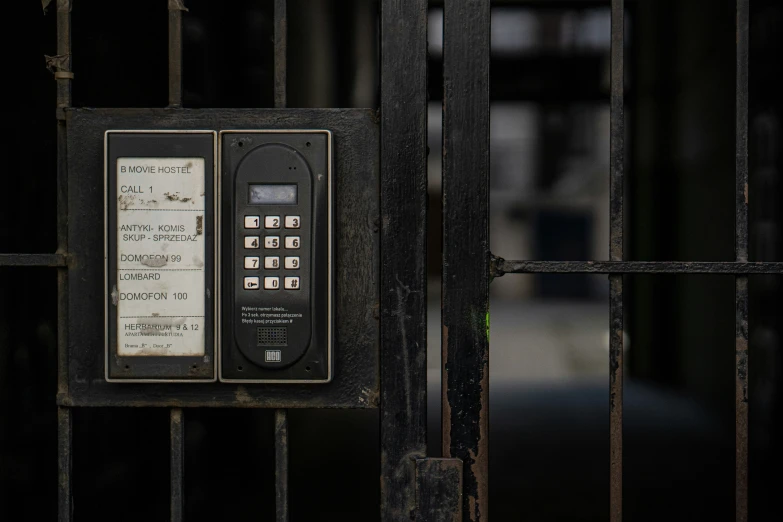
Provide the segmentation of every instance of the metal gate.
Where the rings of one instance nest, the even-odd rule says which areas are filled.
[[[489,285],[494,278],[516,273],[608,274],[610,289],[609,317],[610,521],[622,521],[623,449],[623,285],[625,274],[722,274],[735,279],[736,337],[736,521],[748,520],[748,275],[783,273],[782,263],[748,261],[748,100],[749,0],[737,0],[736,107],[736,259],[731,262],[627,262],[623,252],[624,110],[624,0],[611,0],[611,125],[609,261],[533,261],[500,259],[489,251],[489,207],[490,2],[486,0],[444,1],[443,107],[442,412],[443,458],[428,457],[426,446],[427,91],[428,83],[427,40],[428,1],[424,0],[380,0],[381,101],[379,110],[341,109],[286,109],[287,0],[274,0],[274,110],[182,109],[182,19],[187,10],[182,0],[168,0],[168,108],[153,109],[105,109],[88,111],[72,108],[71,86],[76,79],[72,68],[71,11],[80,7],[70,0],[56,0],[57,53],[48,60],[57,84],[57,252],[50,254],[0,254],[0,266],[56,267],[58,286],[58,396],[59,520],[73,519],[72,486],[73,409],[85,407],[164,407],[170,410],[171,521],[184,519],[184,418],[190,406],[275,408],[276,520],[288,521],[288,407],[379,408],[380,415],[382,521],[487,521],[489,510]],[[209,385],[208,395],[197,391],[201,384],[161,391],[169,385],[118,387],[93,379],[101,321],[95,284],[103,277],[98,244],[89,229],[103,210],[95,207],[94,161],[79,149],[87,146],[82,140],[121,121],[142,128],[219,128],[225,124],[261,128],[315,124],[333,128],[344,145],[339,167],[356,187],[340,195],[346,233],[367,234],[350,248],[358,248],[363,261],[343,261],[342,270],[349,276],[364,272],[360,280],[338,282],[338,293],[359,295],[358,309],[378,310],[376,318],[343,317],[341,342],[364,354],[338,369],[344,378],[323,395],[301,388],[250,389],[239,386]],[[347,314],[358,305],[344,302],[338,308]]]

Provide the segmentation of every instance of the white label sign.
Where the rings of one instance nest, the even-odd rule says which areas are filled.
[[[205,242],[204,227],[205,205],[205,158],[118,158],[117,164],[117,285],[112,291],[112,300],[117,306],[117,353],[121,356],[200,356],[205,354]]]

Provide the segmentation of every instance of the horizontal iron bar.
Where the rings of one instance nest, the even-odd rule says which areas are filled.
[[[26,266],[33,267],[62,267],[66,266],[66,255],[62,254],[17,254],[0,254],[0,266],[13,266],[22,267]]]
[[[586,274],[590,273],[605,274],[779,274],[783,273],[783,262],[681,262],[663,261],[659,262],[637,261],[530,261],[508,260],[495,257],[492,261],[492,276],[498,277],[508,273],[573,273]]]

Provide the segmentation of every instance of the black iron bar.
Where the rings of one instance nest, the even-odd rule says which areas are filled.
[[[749,0],[737,0],[736,29],[736,171],[736,207],[735,254],[737,262],[748,262],[748,85],[749,63]],[[738,275],[735,280],[735,308],[736,314],[735,337],[735,357],[736,363],[735,386],[735,457],[736,461],[735,490],[735,513],[737,522],[745,522],[748,517],[748,377],[749,369],[748,346],[749,333],[748,328],[748,275]]]
[[[611,0],[611,14],[610,83],[611,87],[610,104],[610,261],[623,262],[623,205],[624,143],[625,126],[624,115],[624,0]],[[610,429],[610,522],[622,522],[623,457],[623,275],[612,273],[609,277],[610,289],[610,336],[609,359]]]
[[[489,178],[490,2],[485,0],[451,0],[444,3],[443,138],[443,194],[442,343],[442,406],[443,456],[462,459],[463,463],[463,521],[488,521],[489,401],[489,266],[491,259],[489,248]]]
[[[52,254],[0,254],[0,267],[5,266],[36,267],[66,267],[66,256],[62,253],[58,253]],[[64,250],[63,245],[65,240],[58,237],[58,250]],[[58,215],[60,208],[58,204]]]
[[[72,104],[71,16],[72,0],[57,0],[57,55],[63,57],[62,67],[54,73],[57,86],[56,102],[57,128],[57,171],[56,175],[57,195],[57,253],[53,255],[35,255],[25,260],[39,262],[46,261],[48,266],[57,266],[57,292],[58,314],[57,324],[58,338],[58,395],[68,395],[68,360],[67,356],[68,340],[68,272],[65,260],[68,249],[68,238],[67,225],[68,207],[67,203],[68,191],[67,158],[67,129],[64,110]],[[72,465],[72,412],[69,408],[60,406],[58,410],[58,518],[60,522],[69,522],[72,518],[72,489],[71,485]],[[5,258],[10,261],[24,260],[26,256],[16,256],[12,255]]]
[[[725,274],[729,275],[742,274],[776,274],[783,273],[783,262],[670,262],[620,261],[542,261],[506,260],[499,258],[495,258],[493,275],[500,276],[513,273],[532,274],[538,273],[609,274]]]
[[[276,505],[276,518],[277,522],[288,522],[289,518],[288,499],[288,473],[289,469],[288,462],[289,446],[287,409],[277,409],[275,412],[275,465],[276,489],[275,493]]]
[[[380,281],[380,435],[381,457],[381,520],[385,522],[408,520],[416,506],[414,459],[426,457],[426,302],[427,280],[426,250],[427,238],[427,0],[383,0],[381,4],[381,137],[380,242],[381,254]]]
[[[180,408],[170,408],[170,516],[172,522],[182,522],[184,519],[184,505],[185,501],[184,488],[185,425],[184,410]]]
[[[182,56],[183,52],[182,29],[182,12],[187,10],[184,4],[184,0],[168,0],[168,61],[169,107],[177,108],[182,106],[183,91],[182,80]]]
[[[285,108],[287,104],[287,0],[274,0],[274,102],[276,108]]]

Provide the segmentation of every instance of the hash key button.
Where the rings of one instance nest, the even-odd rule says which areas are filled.
[[[298,290],[300,287],[300,278],[295,276],[296,277],[285,277],[284,280],[285,289],[290,290]]]

